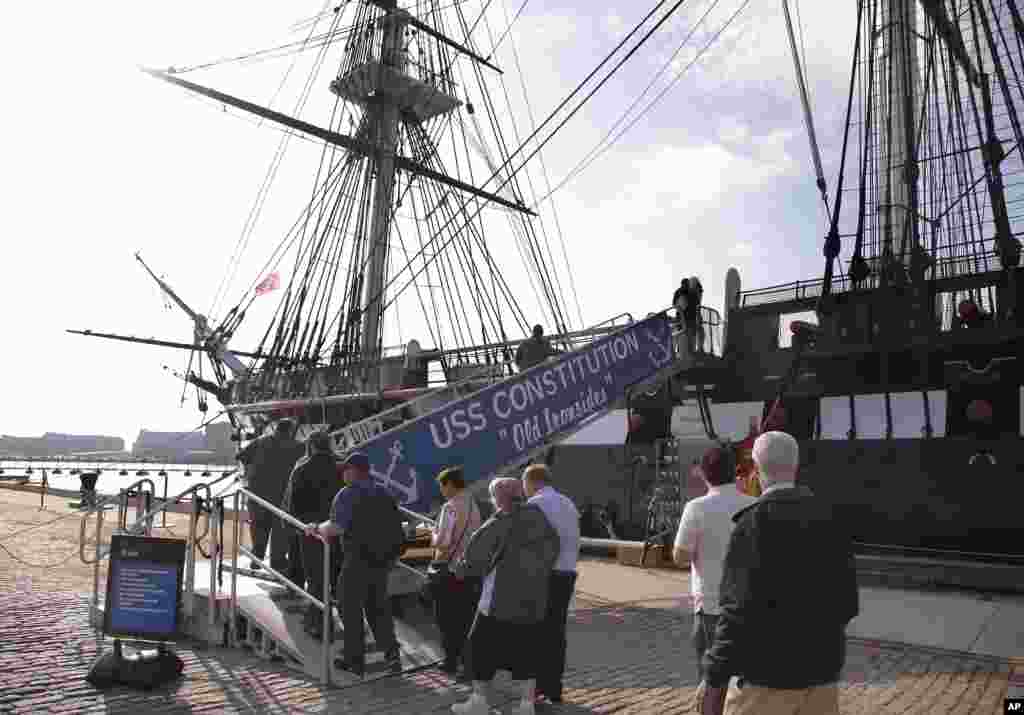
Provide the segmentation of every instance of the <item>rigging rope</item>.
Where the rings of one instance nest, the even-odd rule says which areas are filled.
[[[532,152],[522,161],[517,169],[509,172],[509,177],[498,186],[496,190],[503,188],[557,133],[608,81],[649,39],[674,13],[686,0],[678,0],[634,46],[570,112]],[[576,88],[520,146],[517,150],[508,157],[501,168],[511,163],[512,158],[525,151],[532,140],[547,124],[554,120],[557,115],[601,68],[611,60],[618,51],[668,0],[660,0],[657,6],[647,14],[586,78]],[[431,238],[427,245],[431,245],[440,238],[439,232]],[[435,252],[435,256],[450,244],[450,239]],[[421,271],[415,272],[410,280],[415,280]],[[496,176],[492,176],[483,186],[487,186]],[[481,209],[477,209],[471,219],[478,215]],[[395,275],[385,289],[397,279]],[[464,207],[469,200],[463,200]]]
[[[810,102],[802,64],[799,52],[797,48],[789,6],[789,0],[782,0],[785,20],[793,58],[799,92],[803,109],[804,122],[808,137],[817,180],[817,186],[827,208],[828,202],[826,183],[822,166],[821,157],[811,112]]]
[[[245,222],[238,240],[235,251],[229,265],[229,269],[218,289],[208,313],[212,316],[223,295],[230,289],[241,263],[241,258],[253,234],[267,196],[276,177],[292,135],[286,132],[281,138],[280,142]],[[319,73],[325,57],[325,52],[322,48],[321,53],[314,63],[314,68],[303,89],[293,111],[294,116],[299,116],[307,101],[312,88],[312,81]],[[288,68],[274,94],[275,99],[297,63],[297,57]],[[337,13],[331,30],[334,31],[340,21],[341,14]],[[329,7],[332,0],[326,0],[321,14]],[[306,43],[312,35],[315,25],[307,36]]]
[[[725,23],[685,66],[678,71],[668,85],[664,88],[630,121],[628,125],[608,141],[617,128],[647,93],[686,45],[696,31],[720,0],[715,0],[678,47],[673,54],[644,90],[588,154],[575,165],[559,183],[533,206],[537,208],[565,186],[585,171],[608,151],[645,116],[652,110],[692,67],[696,65],[749,4],[751,0],[746,0]]]

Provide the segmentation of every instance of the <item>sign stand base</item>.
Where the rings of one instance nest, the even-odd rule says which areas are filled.
[[[94,688],[105,689],[119,685],[145,690],[150,690],[177,679],[183,671],[184,664],[181,658],[167,648],[165,644],[157,644],[156,648],[151,650],[140,650],[126,655],[123,651],[121,641],[115,638],[113,651],[104,654],[95,662],[86,679]]]

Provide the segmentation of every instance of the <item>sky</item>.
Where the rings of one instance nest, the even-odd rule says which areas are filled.
[[[185,432],[203,421],[190,387],[182,404],[183,352],[70,335],[75,328],[189,342],[192,330],[186,315],[167,306],[157,287],[133,259],[136,251],[193,306],[218,318],[259,278],[265,259],[309,197],[317,152],[311,143],[294,140],[225,299],[215,300],[251,207],[282,136],[280,132],[144,75],[137,67],[182,67],[302,38],[294,23],[318,15],[323,2],[185,1],[162,5],[113,0],[97,4],[8,3],[0,13],[0,62],[9,108],[0,118],[3,139],[0,286],[6,328],[0,358],[0,434],[39,435],[46,431],[122,436],[130,446],[140,428]],[[725,271],[735,266],[746,289],[821,276],[825,218],[817,192],[779,1],[752,0],[735,21],[615,146],[541,207],[542,218],[551,229],[556,209],[585,325],[625,312],[638,316],[666,307],[680,277],[701,276],[707,305],[721,309]],[[530,0],[494,59],[505,72],[521,123],[525,118],[513,44],[535,117],[544,118],[655,3]],[[689,0],[550,142],[542,154],[551,183],[557,183],[597,144],[694,27],[696,31],[649,96],[661,91],[742,4],[742,0]],[[834,185],[855,22],[855,2],[803,2],[799,6],[815,118],[830,188]],[[275,95],[288,60],[192,72],[187,78],[286,111],[301,86],[301,65]],[[232,344],[240,350],[254,347],[276,305],[274,297],[259,298]],[[495,233],[495,259],[508,264],[514,291],[530,295],[514,250]],[[521,4],[518,0],[494,0],[487,14],[494,35]],[[394,339],[424,338],[410,317]],[[319,82],[312,95],[328,101],[326,81]],[[480,0],[466,0],[467,15],[475,16]],[[485,32],[476,35],[480,48],[490,47]],[[530,167],[539,188],[543,178],[536,164]],[[318,121],[315,101],[304,118]],[[220,408],[211,398],[209,417]]]

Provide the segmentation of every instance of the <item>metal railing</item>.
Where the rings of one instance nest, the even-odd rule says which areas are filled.
[[[331,679],[330,642],[332,627],[331,595],[331,549],[330,540],[317,537],[323,544],[323,567],[324,571],[322,600],[317,598],[276,570],[252,551],[240,543],[240,518],[234,521],[234,544],[232,559],[231,595],[229,605],[229,631],[232,646],[238,643],[238,610],[237,599],[238,555],[242,553],[256,563],[278,582],[321,610],[323,615],[322,630],[321,680],[324,685],[330,685]],[[240,514],[243,498],[260,506],[285,523],[304,532],[307,525],[284,510],[261,498],[247,489],[241,488],[234,493],[234,505],[236,514]]]
[[[119,505],[117,533],[151,536],[155,517],[192,494],[188,534],[186,538],[186,563],[184,591],[185,614],[187,618],[192,618],[194,611],[195,551],[202,539],[212,531],[215,554],[222,549],[222,534],[219,528],[224,505],[212,496],[211,487],[232,475],[233,470],[210,482],[193,485],[171,499],[166,499],[154,508],[151,503],[158,501],[154,495],[156,485],[148,478],[141,479],[114,495],[103,497],[88,509],[81,519],[79,555],[82,563],[93,566],[93,592],[90,604],[91,618],[98,619],[100,584],[100,563],[110,555],[110,546],[103,543],[103,524],[107,506],[115,502]],[[194,497],[203,490],[211,510],[206,532],[197,537],[200,500]],[[209,602],[209,617],[211,630],[215,626],[216,608],[216,571],[211,568]],[[89,517],[96,514],[95,544],[92,560],[86,556],[86,530]],[[138,499],[137,509],[146,504],[142,513],[138,514],[133,524],[127,525],[127,511],[130,499]],[[150,491],[146,492],[142,488],[148,485]]]
[[[423,359],[428,362],[426,383],[417,389],[443,389],[471,383],[478,385],[482,382],[496,382],[513,375],[515,371],[511,362],[493,359],[494,355],[506,349],[513,349],[530,338],[440,350],[423,350]],[[325,374],[326,368],[319,367],[278,376],[272,383],[283,379],[291,387],[260,385],[264,375],[258,370],[250,377],[236,383],[236,392],[231,401],[248,405],[270,401],[303,399],[306,393],[301,389],[296,389],[295,385],[307,386],[316,381],[316,374]],[[572,351],[635,322],[632,313],[623,312],[583,330],[546,336],[553,343],[563,345]],[[406,346],[389,346],[382,349],[382,359],[374,362],[380,365],[405,358]],[[330,368],[335,376],[343,374],[353,379],[364,371],[366,364],[359,363],[339,369]],[[479,373],[457,380],[459,368],[480,367]],[[448,367],[447,372],[439,362],[443,357]],[[492,357],[490,364],[486,363],[488,355]],[[331,403],[329,397],[325,404]]]

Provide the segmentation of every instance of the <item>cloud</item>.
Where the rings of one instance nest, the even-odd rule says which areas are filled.
[[[614,36],[620,36],[625,28],[625,23],[622,17],[617,12],[613,11],[605,15],[604,20],[604,25],[608,33]]]
[[[730,256],[735,258],[748,259],[753,257],[754,253],[754,247],[752,243],[748,242],[739,242],[733,246],[729,253]]]

